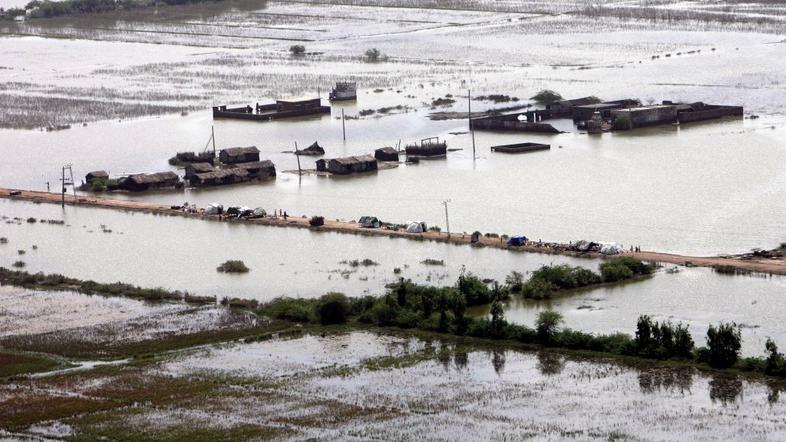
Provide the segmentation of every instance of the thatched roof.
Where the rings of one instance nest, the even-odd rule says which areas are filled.
[[[378,149],[374,152],[379,152],[390,155],[398,155],[399,153],[395,148],[391,147],[383,147]]]
[[[109,175],[106,171],[102,170],[97,170],[99,171],[93,171],[86,174],[86,179],[88,180],[97,178],[102,179],[108,179]]]
[[[233,168],[231,169],[221,169],[215,170],[211,172],[201,173],[195,175],[196,178],[202,181],[213,180],[220,180],[229,177],[237,177],[244,178],[248,176],[248,171],[244,169],[238,168]]]
[[[171,171],[165,171],[167,172],[162,172],[147,174],[136,174],[128,176],[128,180],[135,183],[140,184],[158,184],[171,182],[175,182],[179,181],[179,176],[175,173]]]
[[[260,152],[258,148],[254,146],[248,146],[246,147],[234,147],[228,148],[221,150],[221,153],[231,157],[236,156],[240,156],[250,154],[257,154]]]
[[[190,163],[186,168],[186,169],[195,173],[204,173],[209,172],[214,170],[214,166],[209,163]]]
[[[234,164],[233,167],[248,170],[257,170],[273,168],[275,167],[271,160],[263,160],[261,161]]]
[[[336,161],[340,164],[347,165],[361,163],[372,162],[376,162],[375,158],[369,155],[362,155],[358,156],[353,156],[333,159],[332,161]]]

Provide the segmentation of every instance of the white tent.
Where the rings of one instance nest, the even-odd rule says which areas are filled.
[[[409,222],[407,226],[406,231],[409,233],[423,233],[424,231],[424,223],[420,222]]]

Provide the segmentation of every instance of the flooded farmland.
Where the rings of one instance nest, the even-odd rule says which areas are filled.
[[[784,408],[786,249],[786,75],[786,5],[771,1],[495,1],[325,0],[298,2],[254,0],[0,1],[0,440],[786,440]],[[106,191],[138,174],[173,172],[182,180],[189,171],[168,161],[178,152],[196,152],[216,163],[216,175],[168,188],[140,191],[156,178],[122,191]],[[275,165],[275,179],[218,184],[216,176],[244,176],[219,150],[251,145]],[[343,176],[325,159],[372,154],[383,146],[399,151],[398,162],[381,161],[374,171]],[[444,157],[412,159],[404,146],[445,141]],[[550,148],[515,156],[491,150],[493,146],[526,143],[548,144]],[[508,130],[471,130],[470,120],[506,118]],[[260,216],[242,206],[291,218],[231,223],[229,217]],[[633,118],[639,112],[654,115],[672,109],[675,115],[651,126]],[[327,100],[346,81],[358,95],[347,101]],[[319,96],[322,113],[291,109]],[[274,120],[262,122],[260,107],[275,101]],[[62,189],[81,204],[51,204]],[[293,155],[316,141],[325,155]],[[210,215],[204,210],[213,203],[241,210]],[[360,217],[378,217],[381,224],[359,229]],[[102,178],[77,190],[94,170],[108,173]],[[214,113],[213,106],[229,106],[231,119]],[[691,123],[695,116],[722,115],[726,117]]]

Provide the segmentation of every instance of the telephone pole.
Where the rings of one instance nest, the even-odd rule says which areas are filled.
[[[72,166],[70,163],[63,166],[61,170],[61,205],[63,209],[65,205],[65,196],[67,192],[67,186],[71,185],[74,193],[74,201],[76,204],[76,196],[74,182]],[[66,169],[70,173],[68,179],[66,176]]]
[[[448,210],[448,204],[452,201],[449,199],[442,202],[445,208],[446,230],[447,234],[447,238],[450,239],[451,234],[450,233],[449,221]]]
[[[468,89],[468,117],[469,129],[471,134],[472,140],[473,156],[473,160],[477,159],[476,158],[476,149],[475,142],[474,129],[472,124],[471,111],[471,91],[472,90]]]
[[[346,141],[345,119],[345,115],[343,107],[341,110],[342,128],[343,136],[343,140]]]

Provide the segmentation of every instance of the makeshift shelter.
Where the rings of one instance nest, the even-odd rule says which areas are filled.
[[[479,242],[480,239],[482,234],[478,231],[476,231],[471,234],[470,241],[473,244]]]
[[[323,147],[321,147],[316,141],[306,148],[295,151],[295,154],[299,155],[312,156],[317,156],[324,155],[325,151]]]
[[[422,233],[426,231],[427,231],[427,227],[425,223],[423,222],[409,222],[405,230],[409,233]]]
[[[608,243],[600,245],[600,253],[604,255],[616,255],[620,254],[624,252],[622,245],[615,243]]]
[[[324,224],[324,217],[320,216],[313,216],[309,221],[310,226],[316,227],[323,226]]]
[[[224,210],[224,209],[223,205],[216,203],[211,203],[205,208],[204,213],[207,215],[213,215],[222,214]]]
[[[405,150],[407,156],[432,157],[436,157],[445,156],[447,152],[447,143],[444,141],[440,141],[438,137],[432,137],[421,140],[420,144],[406,145]]]
[[[249,146],[247,147],[237,147],[227,148],[220,151],[219,156],[220,161],[225,164],[236,164],[252,162],[258,162],[260,158],[259,154],[260,152],[258,148],[254,146]]]
[[[378,228],[381,226],[381,222],[378,218],[371,216],[364,216],[359,219],[358,223],[361,227],[368,228]]]
[[[392,161],[399,162],[399,152],[395,148],[391,147],[384,147],[375,150],[374,157],[379,161]]]
[[[143,191],[171,187],[177,187],[180,183],[180,179],[178,175],[170,170],[166,172],[162,172],[149,174],[135,174],[129,176],[120,182],[119,188],[130,191]]]
[[[512,246],[521,246],[525,244],[528,240],[528,238],[524,236],[513,236],[507,241],[507,245]]]
[[[197,187],[204,187],[231,184],[246,181],[248,180],[249,173],[245,169],[239,168],[233,168],[231,169],[218,169],[211,172],[197,174],[190,177],[190,184]]]

